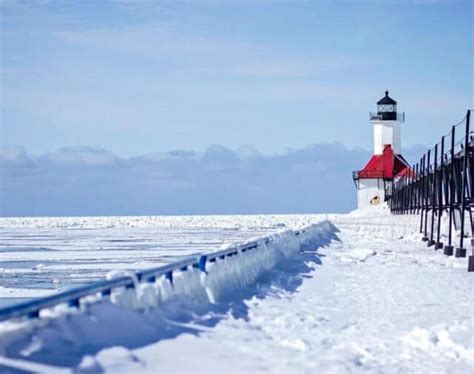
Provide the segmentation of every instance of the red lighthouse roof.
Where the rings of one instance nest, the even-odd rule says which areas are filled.
[[[385,145],[382,155],[374,155],[368,162],[362,170],[358,171],[355,179],[373,179],[375,178],[392,179],[396,176],[407,174],[410,169],[408,164],[401,155],[394,154],[391,145]]]

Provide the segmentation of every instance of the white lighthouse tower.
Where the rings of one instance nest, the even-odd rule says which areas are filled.
[[[392,184],[394,179],[404,174],[409,168],[408,164],[401,154],[401,125],[404,121],[405,116],[404,113],[397,113],[397,102],[390,97],[387,90],[384,97],[377,102],[377,113],[370,113],[369,117],[373,128],[373,142],[374,146],[373,155],[364,168],[353,173],[353,177],[357,190],[357,196],[358,208],[381,204],[385,199],[385,192],[390,190]]]

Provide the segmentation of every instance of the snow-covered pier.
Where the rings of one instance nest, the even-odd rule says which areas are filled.
[[[137,286],[117,289],[105,298],[99,295],[82,299],[79,309],[66,304],[41,311],[40,318],[10,320],[0,324],[0,366],[4,371],[25,370],[49,372],[71,370],[78,372],[183,371],[277,371],[294,372],[309,371],[354,372],[365,371],[468,372],[474,365],[472,298],[470,274],[465,272],[465,259],[439,256],[437,252],[427,250],[420,240],[420,234],[412,232],[417,217],[406,215],[391,215],[387,208],[379,207],[346,215],[272,216],[272,233],[285,229],[286,233],[263,236],[276,238],[272,246],[261,241],[263,250],[251,250],[206,263],[207,274],[191,266],[184,271],[176,270],[173,285],[165,278],[158,278],[153,282],[140,282]],[[306,227],[311,222],[318,222],[303,243],[288,231],[292,221]],[[252,227],[268,227],[269,219],[254,219],[253,225],[243,223],[250,218],[232,217],[239,232]],[[116,279],[124,274],[115,272],[108,276]],[[221,225],[217,216],[215,226]]]

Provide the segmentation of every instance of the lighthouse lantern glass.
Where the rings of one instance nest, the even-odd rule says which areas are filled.
[[[379,113],[390,112],[396,112],[396,106],[392,104],[386,104],[382,105],[378,105],[378,111]]]

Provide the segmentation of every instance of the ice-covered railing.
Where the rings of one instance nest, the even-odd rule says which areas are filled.
[[[158,296],[162,299],[166,299],[166,294],[172,293],[173,288],[179,288],[178,293],[188,295],[192,289],[201,288],[200,292],[206,294],[207,301],[214,302],[220,291],[211,286],[216,280],[227,282],[227,287],[232,287],[232,276],[240,276],[240,283],[247,284],[255,280],[261,271],[275,266],[276,256],[280,255],[285,256],[299,251],[302,246],[309,243],[324,231],[333,231],[334,226],[328,220],[296,231],[288,230],[237,245],[231,245],[227,248],[214,252],[187,257],[186,259],[162,266],[119,276],[114,276],[110,279],[96,282],[49,296],[6,307],[0,309],[0,322],[15,318],[38,318],[42,316],[42,312],[64,304],[70,307],[77,308],[81,307],[81,301],[87,298],[97,300],[107,297],[120,295],[116,290],[134,289],[145,295],[145,304],[156,305]],[[239,269],[229,259],[240,256],[243,263]],[[150,292],[146,285],[158,285],[158,292]],[[195,278],[204,274],[205,278]],[[180,279],[176,285],[176,278]]]

